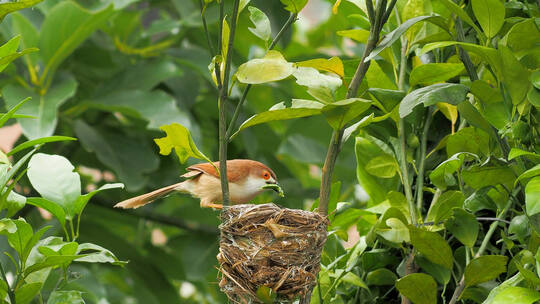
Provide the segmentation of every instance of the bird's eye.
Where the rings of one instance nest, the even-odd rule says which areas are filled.
[[[270,178],[270,174],[267,172],[266,171],[263,175],[263,177],[266,181],[267,180]]]

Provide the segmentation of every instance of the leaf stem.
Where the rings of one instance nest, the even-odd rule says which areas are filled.
[[[210,34],[208,30],[205,14],[204,16],[204,7],[203,0],[199,0],[199,2],[201,13],[201,18],[203,26],[204,31],[206,35],[208,46],[212,57],[214,57],[216,53],[212,43]]]
[[[232,134],[234,128],[241,109],[247,97],[247,95],[252,85],[248,84],[245,88],[243,92],[242,96],[237,105],[234,112],[228,127],[227,130],[227,140],[230,141],[230,137]],[[291,13],[288,19],[277,34],[273,40],[267,50],[272,50],[280,39],[285,31],[296,21],[297,14]]]

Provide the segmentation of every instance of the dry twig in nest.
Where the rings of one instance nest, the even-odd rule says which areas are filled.
[[[260,303],[256,293],[261,286],[265,286],[277,293],[278,300],[284,302],[292,301],[312,289],[316,281],[316,276],[320,269],[320,260],[321,252],[327,237],[326,229],[328,220],[317,213],[308,211],[280,208],[274,204],[252,205],[247,204],[224,207],[222,215],[220,250],[218,257],[222,276],[220,284],[222,291],[226,293],[230,300],[236,303]]]

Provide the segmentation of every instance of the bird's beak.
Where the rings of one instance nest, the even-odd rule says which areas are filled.
[[[269,185],[278,185],[276,186],[280,187],[279,183],[276,181],[266,181],[266,184]],[[278,188],[273,188],[271,189],[277,193],[279,193],[279,192]]]

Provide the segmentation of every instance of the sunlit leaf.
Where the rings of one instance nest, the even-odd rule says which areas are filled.
[[[253,59],[239,66],[236,75],[239,82],[250,84],[257,84],[276,81],[284,79],[291,75],[295,70],[293,64],[286,61],[282,54],[274,50],[270,50],[263,58],[257,59]]]
[[[503,25],[505,17],[505,8],[504,4],[497,0],[471,0],[472,8],[476,18],[480,24],[484,32],[488,38],[494,37]]]
[[[531,216],[540,213],[540,177],[536,176],[527,183],[525,190],[525,197],[526,209],[527,215]]]
[[[442,236],[435,232],[428,231],[412,226],[409,228],[411,244],[430,261],[451,270],[453,265],[453,256],[451,248]]]
[[[432,304],[437,302],[437,285],[433,277],[423,273],[414,273],[406,276],[396,281],[395,285],[399,292],[410,300],[415,304]]]
[[[257,8],[253,6],[249,6],[248,9],[250,13],[250,19],[255,26],[248,28],[254,35],[260,38],[265,42],[269,40],[271,36],[271,31],[270,22],[266,14]]]
[[[194,142],[188,129],[181,125],[176,123],[162,126],[161,129],[166,133],[165,137],[153,139],[160,148],[160,154],[165,155],[169,155],[172,151],[174,149],[181,163],[185,163],[189,157],[205,160],[211,162],[209,158],[201,152],[199,151]]]
[[[478,257],[470,261],[470,263],[466,266],[465,271],[465,287],[476,285],[480,283],[489,281],[498,277],[502,273],[506,271],[506,264],[509,257],[498,255],[490,255]]]
[[[415,106],[422,104],[426,107],[440,102],[444,102],[455,105],[460,103],[465,100],[466,95],[470,89],[463,84],[439,83],[440,84],[435,84],[415,90],[404,97],[399,107],[399,113],[401,118],[408,116],[412,111]]]
[[[413,87],[418,84],[426,85],[433,84],[439,82],[443,82],[454,77],[458,76],[463,70],[464,72],[464,67],[462,63],[429,63],[427,64],[423,64],[416,67],[411,71],[409,78],[409,83],[411,87]]]
[[[311,67],[316,69],[333,73],[343,78],[344,76],[344,67],[342,62],[339,57],[332,57],[328,59],[319,58],[298,62],[295,64],[299,67]]]

